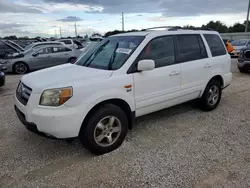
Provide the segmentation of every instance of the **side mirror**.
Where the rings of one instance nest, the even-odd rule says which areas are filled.
[[[144,59],[146,60],[141,60],[138,62],[137,69],[139,71],[146,71],[153,70],[155,68],[155,64],[154,60],[148,59]]]
[[[38,54],[40,53],[36,52],[35,53],[31,55],[34,57],[38,56]]]

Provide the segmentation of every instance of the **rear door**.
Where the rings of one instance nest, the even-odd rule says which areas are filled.
[[[53,51],[52,58],[53,66],[56,65],[64,64],[65,63],[69,62],[69,60],[72,56],[72,49],[65,47],[61,47],[57,46],[59,47],[53,47]]]
[[[223,75],[223,74],[231,72],[231,60],[230,56],[227,52],[222,40],[219,34],[204,34],[204,41],[207,42],[208,49],[210,49],[211,57],[208,62],[209,66],[208,67],[204,67],[209,71],[207,73],[209,78],[211,78],[216,75]]]
[[[177,35],[176,37],[178,49],[178,53],[177,61],[180,63],[182,72],[181,83],[182,96],[188,100],[190,100],[198,97],[207,81],[207,72],[209,71],[210,61],[204,44],[202,38],[200,34],[187,34],[183,35]]]

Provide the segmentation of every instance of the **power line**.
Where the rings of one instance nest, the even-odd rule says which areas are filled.
[[[247,16],[246,23],[245,32],[249,31],[248,30],[249,18],[249,16],[250,4],[250,0],[249,1],[248,5]]]

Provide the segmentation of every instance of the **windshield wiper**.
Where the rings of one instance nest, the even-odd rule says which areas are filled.
[[[119,42],[118,41],[113,52],[110,59],[108,66],[108,70],[111,70],[112,68],[112,64],[113,64],[116,57],[116,50],[117,50],[119,46]]]
[[[102,47],[108,44],[110,41],[109,40],[107,41],[98,48],[85,62],[83,65],[84,66],[88,67],[93,61],[98,53],[100,52]]]

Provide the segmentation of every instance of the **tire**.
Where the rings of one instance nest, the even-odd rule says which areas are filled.
[[[125,113],[122,109],[117,106],[111,104],[107,104],[103,106],[98,109],[90,116],[85,125],[83,124],[79,134],[79,138],[84,147],[94,154],[99,155],[103,154],[108,153],[118,148],[123,142],[127,134],[128,130],[128,121],[127,117]],[[108,127],[113,123],[113,126]]]
[[[29,68],[27,64],[23,62],[17,62],[19,63],[15,63],[13,67],[13,72],[17,74],[24,74],[28,72],[29,70]]]
[[[238,67],[239,71],[242,73],[248,73],[249,71],[249,70]]]
[[[222,93],[222,87],[221,83],[217,80],[211,80],[206,87],[204,92],[200,100],[199,101],[200,108],[205,111],[211,111],[215,109],[218,105],[220,101]],[[217,88],[217,92],[215,92],[216,90]]]
[[[68,63],[74,64],[77,58],[75,57],[71,57],[68,61]]]

